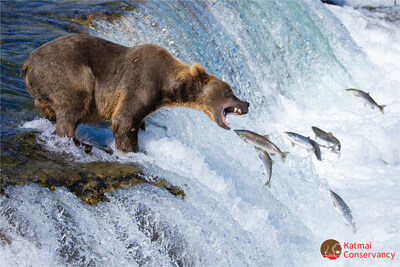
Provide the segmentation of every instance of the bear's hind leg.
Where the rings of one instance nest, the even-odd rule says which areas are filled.
[[[75,138],[75,134],[77,126],[90,111],[91,98],[90,94],[84,91],[76,91],[70,95],[67,102],[62,98],[62,102],[57,105],[56,110],[56,134],[62,137],[69,137],[73,139],[75,145],[80,146],[82,145],[87,153],[91,151],[92,146],[84,143]]]
[[[47,119],[53,122],[57,121],[56,120],[56,113],[53,106],[50,101],[46,100],[36,99],[34,104],[35,106],[43,111],[46,118]]]
[[[70,114],[66,115],[65,113],[59,112],[57,114],[56,128],[56,132],[58,136],[72,138],[74,144],[78,147],[82,146],[84,149],[86,153],[90,153],[93,147],[90,145],[85,143],[78,140],[75,136],[76,129],[79,123],[79,119],[76,117]]]
[[[72,138],[75,137],[75,133],[78,123],[79,118],[78,118],[69,112],[61,111],[59,110],[55,113],[57,113],[56,130],[57,135],[58,135],[62,137],[68,137]]]

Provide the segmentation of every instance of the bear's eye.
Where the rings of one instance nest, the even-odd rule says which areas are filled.
[[[226,88],[225,90],[224,88],[224,95],[227,96],[231,95],[232,94],[232,90],[230,88]]]

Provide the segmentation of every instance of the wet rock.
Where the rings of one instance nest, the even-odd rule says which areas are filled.
[[[105,193],[116,189],[146,183],[157,187],[164,188],[170,193],[183,199],[185,195],[184,191],[178,187],[172,185],[165,180],[151,175],[145,172],[138,165],[107,162],[99,162],[83,163],[71,162],[65,159],[61,154],[48,151],[44,149],[41,145],[37,143],[35,132],[25,132],[1,138],[1,163],[0,186],[0,194],[4,194],[4,187],[11,185],[19,185],[32,182],[53,190],[57,187],[65,186],[85,203],[90,204],[95,204],[101,201],[107,201]]]
[[[0,228],[0,244],[5,245],[11,245],[12,241],[11,237],[7,234],[5,233],[3,229]]]
[[[95,8],[90,8],[89,6],[87,10],[81,10],[77,11],[70,15],[56,17],[59,19],[66,21],[71,22],[75,24],[87,27],[91,27],[95,21],[101,20],[105,20],[109,22],[113,22],[117,20],[122,17],[125,12],[131,11],[135,9],[138,1],[110,1],[102,4],[98,3],[94,3],[96,6],[96,11],[93,13],[89,13],[89,9],[91,11]]]

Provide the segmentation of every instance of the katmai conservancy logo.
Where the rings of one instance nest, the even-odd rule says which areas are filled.
[[[327,239],[329,240],[324,241],[321,246],[320,249],[321,255],[325,258],[329,258],[330,260],[334,260],[340,257],[342,250],[341,244],[336,240],[332,239]]]

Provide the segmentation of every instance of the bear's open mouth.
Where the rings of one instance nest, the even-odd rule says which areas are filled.
[[[224,108],[222,111],[221,121],[225,124],[226,127],[230,129],[229,122],[226,118],[227,115],[240,115],[242,114],[242,110],[240,108],[236,107],[226,107],[228,108]]]

